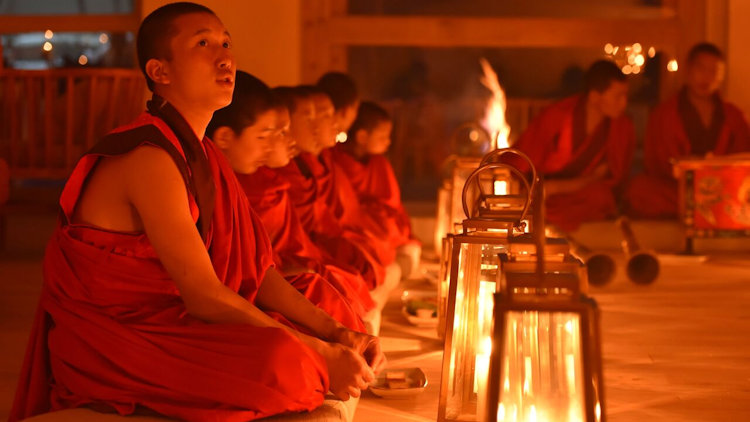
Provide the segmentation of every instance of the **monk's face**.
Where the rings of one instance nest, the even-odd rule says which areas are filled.
[[[273,133],[276,129],[276,115],[273,109],[260,114],[252,125],[245,127],[239,135],[235,134],[229,127],[218,128],[215,135],[217,144],[228,159],[234,171],[243,174],[249,174],[253,173],[266,162],[271,151]]]
[[[333,147],[336,142],[336,136],[339,130],[335,117],[335,110],[332,102],[328,96],[324,94],[316,94],[313,98],[316,116],[315,123],[317,130],[318,142],[322,150]]]
[[[289,130],[291,122],[290,115],[287,108],[275,109],[276,121],[276,129],[272,136],[271,143],[271,151],[265,164],[269,168],[278,168],[286,166],[292,157],[297,154],[296,147],[296,143]]]
[[[710,97],[718,91],[724,79],[725,73],[725,62],[720,58],[710,54],[703,53],[697,55],[687,67],[686,78],[686,83],[688,88],[693,95],[700,97]]]
[[[391,143],[391,139],[392,123],[389,121],[384,121],[375,126],[375,128],[369,131],[362,129],[357,131],[356,137],[356,141],[367,154],[372,155],[378,155],[386,153]]]
[[[290,130],[291,135],[295,140],[299,149],[304,152],[307,152],[316,155],[320,152],[320,149],[315,131],[315,107],[312,99],[306,98],[297,98],[295,101],[295,110],[290,117],[291,121]]]
[[[231,39],[222,22],[214,14],[204,13],[192,13],[176,17],[172,23],[177,32],[169,42],[170,53],[168,59],[150,59],[146,66],[147,73],[155,83],[155,91],[180,108],[183,113],[189,113],[193,111],[214,111],[226,106],[231,102],[236,68],[231,48]]]
[[[591,99],[599,108],[604,115],[611,118],[616,118],[622,115],[627,107],[628,93],[628,86],[626,82],[612,81],[607,89],[601,92],[594,91],[590,92]]]

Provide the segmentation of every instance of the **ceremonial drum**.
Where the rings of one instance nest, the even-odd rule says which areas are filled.
[[[750,155],[745,154],[704,158],[686,158],[676,160],[673,164],[673,170],[679,184],[679,196],[680,216],[685,228],[686,252],[692,252],[694,238],[750,237]]]

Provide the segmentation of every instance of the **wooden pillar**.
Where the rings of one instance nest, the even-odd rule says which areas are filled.
[[[332,44],[331,39],[329,22],[331,18],[346,15],[346,0],[320,0],[318,1],[301,1],[302,41],[301,79],[303,83],[313,83],[324,73],[331,70],[346,71],[348,66],[347,61],[346,46],[341,44]]]

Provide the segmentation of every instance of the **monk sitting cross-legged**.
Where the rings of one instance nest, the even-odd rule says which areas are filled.
[[[145,112],[131,124],[111,132],[78,162],[60,198],[61,217],[44,257],[44,284],[10,420],[14,421],[53,410],[86,407],[122,414],[155,413],[184,420],[245,421],[285,412],[310,410],[320,405],[328,388],[343,399],[359,395],[383,360],[374,338],[350,331],[309,302],[275,270],[270,242],[226,159],[203,134],[214,112],[230,103],[234,86],[235,69],[229,36],[221,21],[208,8],[190,3],[174,3],[158,9],[144,19],[137,37],[138,60],[154,96]]]
[[[207,131],[218,147],[227,157],[255,212],[259,215],[270,238],[274,250],[275,262],[285,278],[312,302],[326,311],[343,324],[358,331],[364,330],[361,320],[374,305],[371,299],[365,282],[359,275],[324,263],[332,260],[323,254],[302,228],[289,197],[289,184],[279,180],[277,175],[264,165],[283,167],[289,163],[293,143],[288,135],[289,123],[289,113],[263,82],[244,72],[238,70],[232,104],[215,112]]]
[[[616,193],[623,183],[629,172],[634,142],[633,125],[629,118],[623,115],[627,102],[628,85],[625,76],[614,63],[607,61],[597,61],[589,68],[586,75],[586,91],[582,94],[567,98],[550,106],[532,121],[515,146],[528,155],[538,170],[545,178],[547,221],[566,231],[575,230],[582,222],[606,219],[615,216],[617,209]]]
[[[372,238],[359,227],[354,225],[351,217],[347,218],[345,214],[349,211],[340,200],[331,174],[318,159],[321,148],[319,132],[321,120],[329,120],[331,117],[320,116],[315,106],[311,88],[299,87],[291,89],[279,88],[274,90],[285,103],[290,111],[291,117],[290,132],[301,152],[287,166],[273,170],[290,186],[289,194],[304,230],[308,232],[316,245],[329,254],[339,263],[343,263],[356,269],[366,281],[370,290],[384,284],[388,273],[386,268],[389,263],[382,256],[383,251],[382,244],[374,242]]]
[[[421,249],[419,242],[412,237],[410,219],[401,202],[400,189],[389,161],[384,155],[390,144],[390,136],[392,125],[390,117],[386,111],[375,103],[364,102],[359,106],[356,119],[349,130],[347,141],[333,148],[333,162],[341,168],[356,192],[363,210],[371,215],[385,227],[388,240],[392,248],[398,251],[400,255],[407,255],[402,250],[410,248]]]
[[[693,156],[722,155],[750,151],[750,130],[741,110],[720,98],[719,91],[724,75],[724,58],[722,53],[715,45],[705,43],[694,46],[688,54],[686,66],[686,84],[679,93],[656,108],[650,116],[644,143],[644,158],[645,172],[632,180],[628,190],[629,210],[634,217],[651,218],[676,218],[678,210],[678,186],[672,172],[671,160],[682,157]]]

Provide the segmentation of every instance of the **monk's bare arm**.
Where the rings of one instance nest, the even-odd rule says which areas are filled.
[[[138,148],[124,157],[122,172],[126,197],[135,209],[142,223],[146,234],[165,268],[177,285],[188,312],[192,315],[208,322],[245,323],[257,326],[284,327],[221,283],[215,273],[207,251],[192,219],[185,184],[176,166],[168,154],[159,148],[145,146]]]
[[[278,312],[291,321],[306,327],[322,339],[333,340],[338,332],[344,327],[321,309],[315,306],[289,283],[281,275],[277,270],[271,268],[266,273],[257,295],[256,302],[261,309]]]

